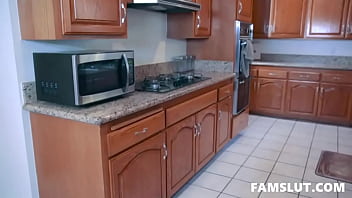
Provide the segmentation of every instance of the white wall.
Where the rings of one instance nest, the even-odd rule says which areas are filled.
[[[254,42],[254,47],[256,52],[255,54],[256,58],[260,58],[260,53],[283,54],[287,54],[310,55],[318,55],[339,56],[352,56],[352,41],[348,40],[327,40],[329,39],[321,40],[314,40],[292,39],[265,39],[267,40],[261,39],[255,39]]]
[[[9,198],[24,198],[31,197],[31,191],[30,180],[25,140],[24,128],[22,120],[22,112],[20,95],[20,91],[18,85],[18,80],[17,69],[15,59],[15,50],[13,44],[10,15],[8,1],[2,1],[0,8],[0,15],[2,27],[0,30],[0,58],[1,62],[0,83],[0,91],[1,95],[0,102],[0,161],[0,197]]]
[[[20,31],[17,6],[17,1],[11,0],[3,0],[0,4],[0,16],[3,21],[1,29],[1,56],[0,89],[1,93],[0,108],[0,197],[9,198],[34,198],[39,197],[37,184],[32,141],[29,117],[29,113],[22,110],[20,87],[21,82],[30,81],[34,81],[34,71],[32,57],[32,52],[47,51],[84,50],[89,49],[120,50],[131,49],[135,50],[135,59],[136,65],[155,63],[169,61],[175,56],[185,55],[186,51],[186,40],[174,40],[166,38],[166,14],[130,9],[128,11],[128,39],[71,40],[67,41],[24,41],[20,39]]]

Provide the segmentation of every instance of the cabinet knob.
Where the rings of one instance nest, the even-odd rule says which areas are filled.
[[[222,115],[222,111],[220,110],[219,109],[218,116],[218,120],[221,120]]]

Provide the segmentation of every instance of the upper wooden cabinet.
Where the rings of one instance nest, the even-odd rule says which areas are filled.
[[[237,20],[239,20],[245,22],[251,23],[252,21],[252,16],[253,4],[253,0],[238,0],[237,5],[237,11],[236,16],[237,14]]]
[[[349,0],[333,0],[335,1],[327,0],[309,0],[307,16],[306,33],[306,38],[341,38],[339,39],[345,38],[346,22],[348,11]]]
[[[259,38],[302,38],[304,35],[305,15],[306,11],[307,0],[265,0],[261,1],[254,1],[254,20],[253,18],[254,26],[254,37]]]
[[[168,14],[167,19],[167,36],[170,38],[181,39],[204,38],[208,38],[211,34],[212,9],[212,0],[193,0],[201,5],[201,9],[199,11],[191,13],[172,13]]]
[[[74,39],[78,34],[82,39],[82,36],[119,36],[126,37],[127,29],[127,4],[125,0],[59,0],[18,0],[18,2],[22,39],[37,40]]]

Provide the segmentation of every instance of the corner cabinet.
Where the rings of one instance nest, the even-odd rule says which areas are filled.
[[[239,20],[245,22],[252,23],[252,16],[253,4],[253,0],[237,0],[237,14],[236,12],[237,18],[236,16],[237,20]]]
[[[166,150],[165,137],[164,133],[161,133],[156,136],[149,139],[140,144],[139,144],[119,155],[109,160],[110,173],[111,193],[111,198],[129,198],[152,197],[166,198],[166,162],[167,154]]]
[[[192,0],[201,5],[201,7],[199,11],[191,13],[169,13],[167,16],[167,37],[169,38],[180,39],[209,38],[211,34],[212,18],[212,0]]]
[[[95,0],[62,0],[58,1],[54,0],[42,0],[38,1],[32,0],[19,0],[18,2],[22,39],[33,40],[51,40],[62,39],[87,38],[95,36],[119,37],[124,38],[127,34],[127,0],[107,0],[103,3]]]
[[[309,38],[326,38],[341,39],[345,38],[346,25],[346,21],[348,13],[349,7],[349,0],[336,0],[332,1],[328,0],[309,0],[308,10],[307,14],[306,37]]]
[[[262,0],[258,1],[254,1],[254,37],[257,38],[303,38],[304,36],[305,19],[306,13],[307,0],[268,0]],[[290,19],[288,23],[287,19]]]

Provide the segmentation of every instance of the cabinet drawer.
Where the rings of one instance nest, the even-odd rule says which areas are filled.
[[[258,69],[251,69],[251,76],[253,77],[257,77],[258,75]]]
[[[194,98],[182,103],[167,109],[166,112],[166,125],[169,126],[193,114],[216,102],[217,100],[217,90],[214,90],[202,95]]]
[[[260,77],[269,78],[286,79],[287,77],[287,71],[271,70],[260,69],[258,73],[259,78]]]
[[[312,72],[305,72],[295,71],[291,71],[293,72],[289,72],[289,78],[290,80],[294,80],[311,81],[319,81],[320,79],[320,73]]]
[[[322,82],[326,82],[341,83],[352,83],[352,79],[348,74],[338,73],[323,73],[322,76]]]
[[[219,92],[218,99],[219,101],[229,96],[232,96],[233,94],[233,84],[231,84],[233,83],[229,84],[220,88],[219,87]]]
[[[164,129],[165,127],[165,115],[164,111],[139,121],[122,128],[113,132],[109,133],[107,137],[108,151],[109,156],[112,156],[137,143],[138,143]]]

